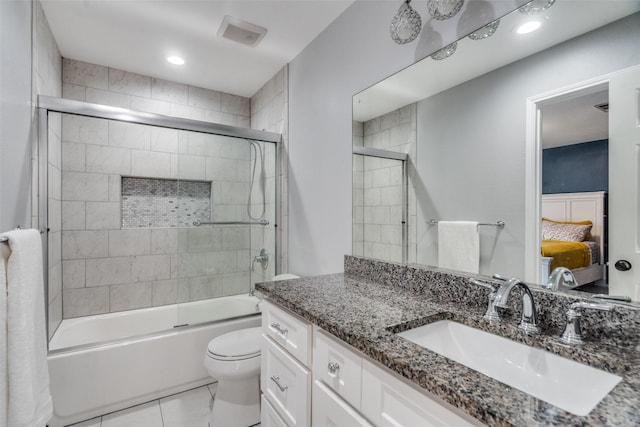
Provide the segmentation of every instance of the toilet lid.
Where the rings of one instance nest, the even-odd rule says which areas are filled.
[[[260,355],[261,351],[261,341],[262,327],[251,328],[243,329],[223,334],[211,340],[208,345],[208,355],[214,359],[233,360],[252,358]]]

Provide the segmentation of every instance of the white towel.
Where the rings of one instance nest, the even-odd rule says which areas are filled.
[[[456,270],[472,273],[479,274],[479,245],[478,222],[466,221],[438,221],[438,266],[445,269]]]
[[[7,425],[13,427],[43,427],[52,416],[53,408],[49,387],[49,376],[47,362],[47,345],[45,315],[44,289],[42,265],[42,248],[40,234],[37,230],[14,230],[0,235],[7,238],[11,253],[8,259],[6,272],[7,290],[7,362],[8,394]]]

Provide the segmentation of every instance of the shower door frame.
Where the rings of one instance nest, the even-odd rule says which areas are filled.
[[[408,154],[394,151],[369,147],[357,145],[352,146],[352,155],[360,155],[366,157],[375,157],[384,159],[401,161],[402,165],[402,217],[401,221],[402,229],[402,264],[407,264],[408,256],[408,176],[407,166]]]
[[[282,134],[259,130],[152,113],[138,111],[129,109],[54,97],[39,95],[38,100],[38,213],[38,223],[39,229],[44,231],[42,236],[43,252],[43,278],[45,290],[45,301],[49,300],[48,248],[48,141],[49,112],[77,115],[137,124],[154,126],[186,131],[191,131],[276,144],[275,149],[275,160],[276,164],[275,175],[275,216],[274,227],[276,236],[274,240],[275,260],[275,274],[279,274],[278,251],[278,239],[280,212],[280,172],[279,152],[282,142]],[[45,318],[48,319],[48,304],[45,304]]]

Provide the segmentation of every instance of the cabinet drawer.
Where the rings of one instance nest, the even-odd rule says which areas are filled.
[[[275,410],[262,394],[261,403],[261,427],[288,427],[284,421],[277,413]]]
[[[268,337],[263,335],[261,375],[261,387],[263,394],[283,419],[290,427],[303,426],[308,426],[310,421],[311,376],[310,371],[296,360]]]
[[[262,322],[264,333],[282,346],[306,366],[310,366],[311,330],[311,324],[265,301],[262,308]]]
[[[335,339],[331,338],[318,328],[314,336],[313,373],[315,379],[321,381],[355,408],[360,411],[361,401],[362,358],[345,345],[340,343]]]
[[[332,427],[336,426],[343,427],[373,427],[370,423],[323,384],[318,381],[314,381],[313,388],[313,414],[312,423],[313,427]]]
[[[483,424],[436,397],[430,397],[415,389],[398,378],[367,361],[363,361],[362,387],[363,391],[362,402],[362,414],[378,427],[445,427],[454,426],[458,427],[479,426]]]

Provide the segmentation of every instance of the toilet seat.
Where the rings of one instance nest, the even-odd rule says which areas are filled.
[[[259,357],[261,353],[261,341],[262,327],[255,327],[231,332],[219,336],[210,341],[207,348],[207,356],[212,359],[223,361],[231,361],[244,360]]]

